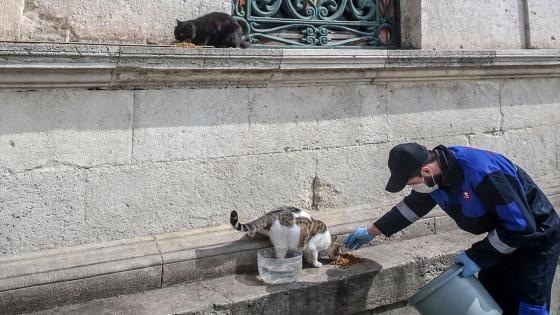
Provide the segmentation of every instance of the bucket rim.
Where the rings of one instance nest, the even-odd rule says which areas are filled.
[[[418,290],[413,296],[408,299],[408,304],[413,306],[419,303],[430,295],[444,285],[450,280],[456,276],[457,276],[463,271],[464,267],[458,264],[454,264],[448,269],[439,275],[430,282],[423,287]]]

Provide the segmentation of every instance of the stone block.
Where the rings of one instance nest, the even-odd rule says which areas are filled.
[[[385,90],[383,86],[375,86],[363,84],[357,85],[345,85],[329,86],[315,85],[303,87],[283,87],[254,89],[250,91],[249,119],[250,123],[249,130],[250,134],[249,143],[252,152],[276,152],[353,145],[359,144],[386,141],[387,122],[386,117]]]
[[[131,127],[133,100],[132,93],[125,91],[82,91],[60,90],[38,90],[17,92],[1,91],[0,97],[0,144],[3,148],[0,152],[0,171],[16,172],[36,168],[66,165],[82,167],[89,167],[104,164],[120,164],[129,163],[132,145],[132,131]]]
[[[517,0],[490,1],[484,0],[467,1],[457,0],[433,0],[429,1],[421,1],[421,34],[422,44],[421,48],[426,50],[433,49],[443,50],[448,49],[507,49],[524,48],[525,43],[523,17],[523,9],[522,2]]]
[[[422,49],[422,1],[416,0],[400,0],[401,22],[401,47],[404,49]]]
[[[99,239],[113,239],[161,233],[228,223],[230,210],[236,210],[249,217],[257,217],[281,205],[291,205],[308,207],[311,202],[311,185],[315,168],[315,159],[313,151],[287,154],[272,154],[215,159],[199,162],[150,163],[130,166],[97,168],[91,170],[88,174],[88,184],[85,196],[86,200],[85,223]]]
[[[513,80],[504,81],[501,91],[501,101],[503,117],[502,130],[529,128],[543,126],[548,126],[556,128],[560,121],[560,79],[550,78],[545,79]]]
[[[402,139],[404,140],[400,142],[416,142],[425,146],[426,148],[431,149],[439,145],[451,146],[455,145],[462,146],[467,146],[469,143],[469,138],[465,135],[459,135],[457,136],[440,136],[424,138],[418,137],[420,138],[413,137]]]
[[[136,91],[136,106],[134,116],[134,145],[133,160],[138,161],[169,161],[195,159],[205,159],[228,156],[245,155],[249,153],[247,146],[248,137],[248,89],[233,89],[184,89]]]
[[[0,41],[14,41],[18,38],[20,26],[24,4],[24,0],[0,0]]]
[[[318,151],[317,177],[314,182],[313,206],[320,209],[372,204],[396,204],[411,191],[406,188],[401,193],[393,194],[384,191],[389,175],[387,161],[390,149],[401,142],[408,141],[416,141],[426,146],[430,149],[440,144],[449,145],[467,145],[467,138],[463,136],[437,137],[422,139],[412,136],[401,141],[359,146],[326,149]]]
[[[176,24],[175,19],[185,20],[214,11],[231,12],[231,2],[224,0],[211,1],[201,0],[176,1],[166,0],[143,0],[129,1],[125,0],[109,1],[97,1],[89,4],[86,11],[80,2],[70,2],[62,0],[27,0],[23,12],[22,29],[19,40],[28,41],[75,41],[98,42],[117,42],[159,44],[168,44],[174,41],[173,29]]]
[[[377,237],[372,241],[371,245],[375,245],[386,244],[392,242],[397,242],[409,239],[430,235],[436,233],[436,218],[426,218],[424,217],[415,222],[411,225],[388,238],[383,235]]]
[[[144,91],[136,92],[136,101],[134,139],[134,159],[141,161],[166,161],[210,158],[276,152],[286,152],[327,147],[347,146],[359,144],[385,141],[387,126],[384,86],[359,85],[327,86],[291,87],[247,89],[219,89]]]
[[[0,292],[0,304],[2,311],[8,314],[18,314],[57,305],[68,304],[100,298],[105,298],[122,294],[155,289],[160,287],[162,266],[155,266],[153,267],[145,268],[100,276],[75,280],[66,282],[57,282],[40,286],[35,286],[9,291]]]
[[[109,314],[123,312],[131,314],[140,315],[172,314],[183,315],[201,315],[208,314],[225,315],[225,312],[221,312],[215,308],[215,304],[226,305],[229,301],[223,294],[202,286],[189,286],[189,284],[184,284],[161,290],[152,290],[147,292],[114,297],[104,300],[104,302],[95,301],[88,303],[71,305],[33,313],[35,315],[59,314],[61,313],[69,315],[84,315]],[[184,302],[189,300],[189,304]],[[151,296],[148,299],[146,295]]]
[[[524,169],[533,177],[545,175],[558,170],[557,160],[558,154],[558,142],[559,132],[557,127],[541,127],[527,129],[506,131],[505,133],[496,135],[486,134],[476,134],[469,136],[471,146],[477,148],[486,149],[500,153]]]
[[[6,174],[0,176],[0,235],[0,255],[6,255],[43,249],[79,244],[93,241],[84,225],[85,207],[84,199],[86,175],[83,170],[68,169],[50,170],[42,170],[13,174]]]
[[[400,200],[401,195],[388,193],[383,190],[389,177],[389,171],[386,165],[388,154],[393,145],[388,143],[383,144],[367,145],[345,148],[335,148],[318,151],[317,177],[314,184],[315,188],[314,205],[318,208],[335,208],[349,205],[372,204],[381,200],[391,203]]]
[[[445,215],[446,216],[436,217],[435,220],[435,229],[436,233],[444,233],[449,231],[453,231],[459,229],[459,228],[453,219],[452,220],[449,216]]]
[[[394,83],[388,85],[388,94],[387,98],[389,115],[390,141],[399,141],[404,138],[426,138],[442,136],[458,135],[479,132],[499,130],[501,120],[499,94],[499,83],[491,81],[439,81],[435,82],[407,83]]]
[[[10,256],[0,257],[0,292],[15,291],[25,288],[36,287],[38,291],[52,283],[72,281],[156,266],[161,266],[162,258],[152,237],[141,238],[102,243],[90,244],[68,248],[63,248]],[[134,281],[141,281],[139,278]]]
[[[530,48],[542,49],[551,48],[560,48],[560,19],[558,18],[560,15],[560,8],[557,2],[553,1],[531,0],[527,0],[529,28],[530,36]]]

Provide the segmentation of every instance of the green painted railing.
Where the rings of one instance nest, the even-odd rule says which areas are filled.
[[[253,47],[309,48],[397,48],[400,40],[399,17],[399,5],[398,0],[233,0],[232,14],[244,28],[244,39],[252,43]]]

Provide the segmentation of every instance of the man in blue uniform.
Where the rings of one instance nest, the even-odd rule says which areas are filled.
[[[552,283],[560,255],[560,219],[550,202],[525,171],[498,153],[461,146],[446,147],[441,145],[430,151],[415,142],[395,146],[390,152],[388,163],[391,175],[385,190],[398,193],[408,184],[413,191],[381,218],[367,227],[359,228],[349,235],[344,244],[348,249],[357,249],[378,235],[391,236],[425,215],[438,204],[462,229],[473,234],[487,233],[486,237],[458,255],[454,261],[464,266],[463,276],[467,277],[479,272],[478,278],[503,309],[505,314],[526,315],[538,315],[549,314]]]

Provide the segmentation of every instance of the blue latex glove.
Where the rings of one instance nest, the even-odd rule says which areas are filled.
[[[463,265],[464,269],[462,273],[463,278],[464,277],[469,277],[480,271],[481,269],[474,261],[469,258],[467,254],[464,251],[454,258],[455,263]]]
[[[374,236],[370,235],[367,231],[367,228],[357,228],[345,239],[344,244],[345,247],[352,250],[354,249],[358,249],[364,245],[365,244],[373,240]]]

